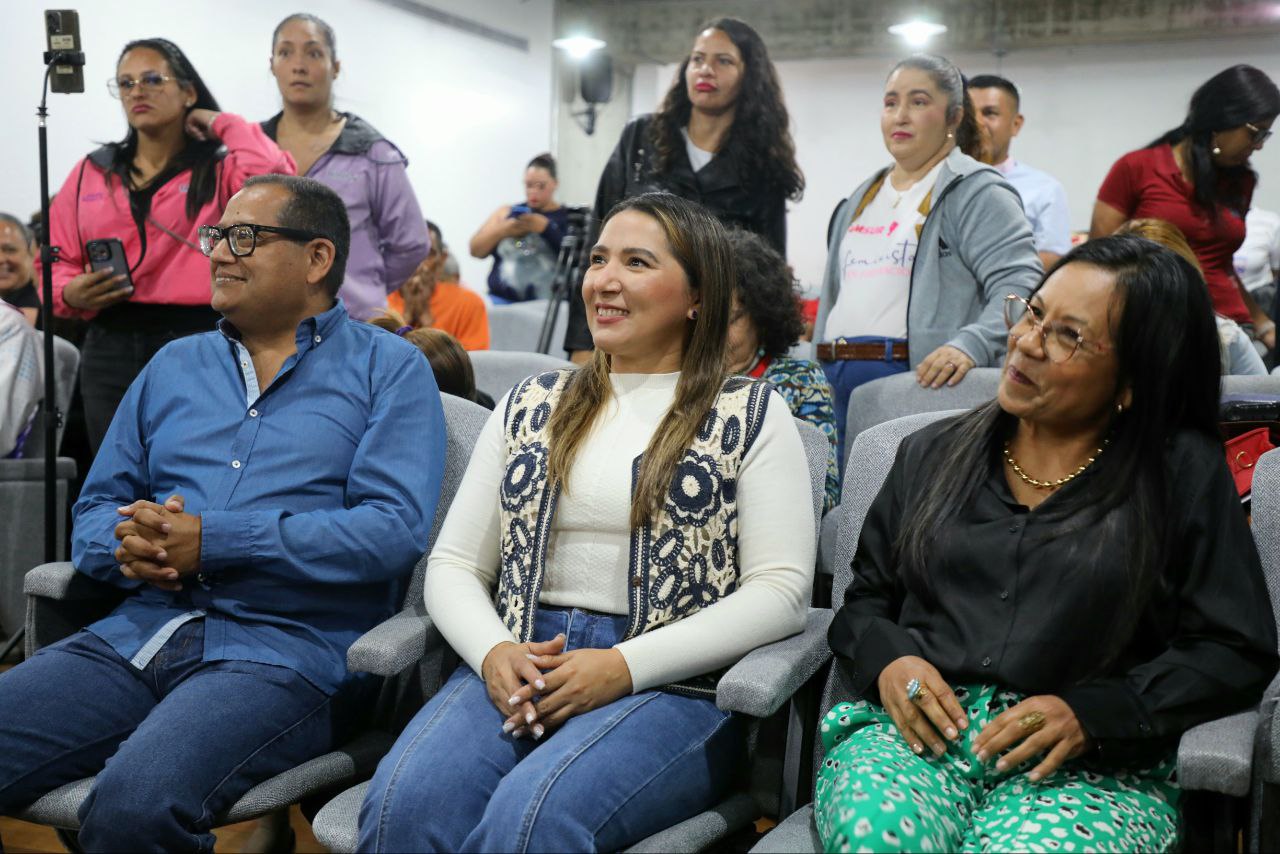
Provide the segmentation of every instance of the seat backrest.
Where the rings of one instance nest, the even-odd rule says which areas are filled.
[[[446,449],[444,470],[440,496],[430,532],[426,551],[415,566],[406,597],[406,603],[420,603],[427,560],[461,482],[471,456],[484,425],[490,415],[490,411],[474,403],[452,395],[441,394],[446,432]]]
[[[852,441],[840,508],[845,513],[839,522],[831,564],[835,569],[832,592],[832,608],[838,611],[853,577],[852,563],[864,518],[872,502],[880,491],[896,457],[900,444],[905,437],[941,419],[961,414],[964,410],[952,410],[909,415],[867,428]],[[842,667],[832,664],[819,709],[822,715],[838,702],[853,696],[852,691],[845,681]],[[823,757],[821,738],[817,738],[815,746],[814,774],[820,770]]]
[[[490,349],[497,350],[533,352],[537,350],[538,340],[548,307],[549,300],[532,300],[524,302],[490,306],[488,316],[490,331]],[[550,352],[560,356],[563,352],[563,343],[568,314],[566,302],[560,301],[550,343]]]
[[[1252,530],[1260,556],[1266,582],[1277,621],[1277,628],[1280,632],[1280,450],[1273,450],[1263,455],[1256,464],[1252,484]]]
[[[519,382],[527,377],[548,371],[575,367],[572,363],[564,359],[542,353],[490,350],[486,351],[474,351],[469,354],[473,367],[476,387],[498,401]]]
[[[1001,368],[974,368],[959,384],[936,389],[920,387],[913,371],[872,381],[854,389],[849,398],[844,444],[846,460],[853,442],[857,435],[871,426],[912,414],[957,409],[971,409],[994,398],[997,394]]]
[[[63,420],[56,430],[56,449],[60,448],[66,424],[66,418],[72,401],[80,359],[80,354],[75,345],[65,339],[53,335],[54,353],[55,391],[57,408],[63,415]],[[29,434],[24,446],[23,457],[30,459],[43,457],[45,448],[44,423],[46,408],[42,403],[35,417]]]
[[[831,450],[831,441],[822,431],[810,422],[797,418],[795,420],[805,451],[811,482],[812,498],[815,516],[815,534],[820,525],[826,494],[825,490],[828,461]]]
[[[1270,394],[1280,394],[1280,376],[1262,375],[1226,375],[1222,377],[1221,391],[1222,395],[1231,394],[1247,394],[1251,393]]]

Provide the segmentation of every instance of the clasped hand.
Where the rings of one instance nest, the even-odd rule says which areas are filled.
[[[491,701],[506,718],[502,729],[518,738],[527,734],[537,740],[573,716],[607,705],[632,691],[632,679],[624,657],[617,649],[579,649],[564,653],[565,636],[560,634],[549,642],[519,644],[509,642],[496,645],[486,657],[482,667],[482,675]]]
[[[125,578],[144,581],[164,590],[174,591],[182,589],[181,579],[193,573],[199,568],[201,539],[201,516],[185,514],[185,501],[181,495],[173,495],[162,505],[140,499],[116,511],[127,518],[116,526],[114,534],[120,544],[113,553]]]
[[[1052,695],[1040,695],[1026,698],[987,723],[973,739],[972,748],[979,761],[985,763],[997,756],[996,770],[1005,771],[1037,756],[1044,757],[1027,776],[1033,783],[1051,774],[1066,761],[1080,756],[1091,748],[1091,742],[1070,706],[1060,698]],[[878,684],[882,704],[900,733],[915,753],[922,754],[926,744],[936,757],[947,751],[944,740],[955,741],[968,726],[967,716],[949,685],[929,662],[916,656],[902,656],[889,664],[881,673]],[[925,699],[914,701],[908,697],[906,687],[912,679],[918,679],[925,692]],[[1042,724],[1035,728],[1024,727],[1023,721],[1034,712],[1043,716]]]

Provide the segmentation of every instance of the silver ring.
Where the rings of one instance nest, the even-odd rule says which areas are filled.
[[[946,367],[949,367],[953,369],[956,369],[957,365],[952,361],[947,361],[945,364]]]
[[[919,679],[913,677],[906,685],[906,690],[907,698],[914,703],[919,698],[923,691],[923,686]]]

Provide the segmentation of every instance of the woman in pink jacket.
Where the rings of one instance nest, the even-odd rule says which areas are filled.
[[[272,173],[295,174],[294,162],[256,124],[219,110],[218,104],[183,52],[171,42],[156,38],[127,43],[107,88],[122,102],[129,129],[124,141],[104,146],[77,163],[50,206],[50,242],[60,250],[53,269],[54,312],[90,320],[82,355],[81,384],[90,443],[96,454],[126,389],[155,352],[174,338],[212,329],[219,317],[210,307],[210,265],[198,248],[197,227],[217,222],[228,199],[253,175]],[[85,244],[110,237],[121,241],[128,273],[118,270],[91,271]]]

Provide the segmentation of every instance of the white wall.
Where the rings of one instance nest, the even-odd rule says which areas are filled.
[[[1067,189],[1073,228],[1086,229],[1097,189],[1115,159],[1181,122],[1192,91],[1215,73],[1235,63],[1252,63],[1280,81],[1280,62],[1275,38],[1241,38],[1147,45],[1117,45],[1014,53],[1005,57],[1002,70],[1023,92],[1024,129],[1012,146],[1014,156],[1057,176]],[[791,207],[788,223],[788,255],[805,286],[815,289],[820,283],[825,255],[825,231],[833,206],[874,170],[888,162],[878,127],[879,98],[891,57],[782,62],[777,63],[793,125],[799,160],[808,181],[804,199]],[[1261,179],[1254,201],[1256,206],[1280,211],[1280,147],[1273,143],[1252,158]],[[675,66],[637,68],[631,106],[634,112],[653,111],[670,84]],[[969,76],[996,70],[995,58],[984,54],[956,54],[951,57]]]
[[[553,0],[428,0],[433,6],[530,40],[529,53],[464,33],[373,0],[227,0],[213,4],[164,2],[160,0],[80,0],[77,7],[87,56],[85,94],[49,96],[50,187],[55,193],[75,162],[97,144],[122,138],[126,127],[119,103],[110,97],[105,86],[123,44],[133,38],[161,35],[181,46],[225,109],[259,121],[279,111],[278,92],[268,70],[271,31],[281,18],[305,8],[334,26],[342,71],[335,88],[337,108],[360,114],[399,146],[410,160],[409,173],[425,215],[438,222],[461,263],[464,281],[483,291],[489,262],[470,259],[465,246],[471,234],[496,205],[521,197],[523,164],[551,143],[551,51]],[[43,70],[38,61],[45,42],[42,9],[59,5],[41,0],[6,0],[0,47],[0,79],[5,80],[7,131],[0,139],[0,208],[23,217],[39,207],[39,183],[34,114]]]

